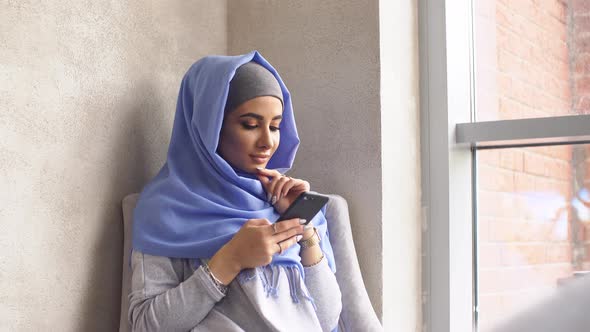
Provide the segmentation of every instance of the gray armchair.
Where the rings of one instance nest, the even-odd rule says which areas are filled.
[[[330,195],[330,200],[326,209],[326,216],[337,268],[336,277],[341,290],[343,307],[339,322],[339,331],[383,331],[382,327],[369,300],[360,271],[352,236],[347,202],[343,197],[336,195]],[[124,242],[122,290],[121,301],[120,332],[130,331],[127,315],[129,305],[128,298],[130,283],[130,270],[128,264],[131,245],[132,214],[138,199],[139,194],[130,194],[123,199]]]

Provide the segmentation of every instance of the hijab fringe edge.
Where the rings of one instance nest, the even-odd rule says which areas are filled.
[[[290,293],[293,303],[300,304],[300,296],[309,301],[310,301],[315,311],[317,311],[317,307],[313,298],[304,288],[304,281],[296,265],[275,265],[272,264],[253,269],[247,269],[243,270],[238,274],[237,279],[240,284],[243,284],[256,278],[259,277],[263,286],[267,297],[271,296],[277,299],[278,295],[278,282],[281,271],[285,272],[289,283]]]

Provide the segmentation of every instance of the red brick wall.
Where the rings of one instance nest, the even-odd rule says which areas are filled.
[[[572,97],[572,111],[576,114],[590,114],[590,0],[570,0],[570,7],[569,16],[571,27],[569,48],[571,65]],[[573,161],[577,187],[576,194],[579,208],[574,211],[573,216],[576,222],[575,227],[578,251],[576,256],[577,269],[590,270],[590,212],[590,195],[586,195],[581,191],[590,189],[590,146],[575,146],[576,157]]]
[[[478,194],[479,292],[480,330],[486,331],[497,321],[531,304],[546,292],[555,288],[558,279],[571,276],[573,271],[590,268],[590,229],[584,213],[580,213],[570,204],[576,193],[590,183],[590,147],[555,146],[517,149],[486,150],[478,152]],[[590,112],[590,0],[517,0],[476,0],[475,4],[477,104],[478,121],[555,116]]]
[[[581,114],[588,114],[590,110],[590,1],[586,0],[570,0],[571,4],[570,19],[572,23],[571,40],[569,49],[571,56],[572,63],[571,70],[573,94],[572,104],[574,113]]]

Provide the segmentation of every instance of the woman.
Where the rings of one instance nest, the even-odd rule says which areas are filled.
[[[323,210],[317,214],[308,226],[303,226],[304,220],[295,219],[274,223],[300,193],[311,190],[308,182],[282,175],[291,167],[299,144],[289,92],[273,67],[256,51],[237,56],[208,56],[193,64],[182,80],[167,161],[157,175],[143,190],[134,213],[132,268],[129,319],[135,331],[336,331],[341,307],[341,294],[334,275],[335,267]]]

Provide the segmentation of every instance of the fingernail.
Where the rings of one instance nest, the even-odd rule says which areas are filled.
[[[299,242],[302,238],[304,236],[300,235],[297,235],[296,237],[296,241]]]
[[[263,170],[263,168],[261,167],[256,167],[257,170]]]
[[[299,222],[302,226],[303,225],[307,223],[307,220],[305,219],[300,219]]]
[[[271,204],[274,205],[276,203],[277,199],[276,195],[272,196],[272,199]]]
[[[304,226],[304,230],[306,230],[314,227],[310,224],[309,224]]]

